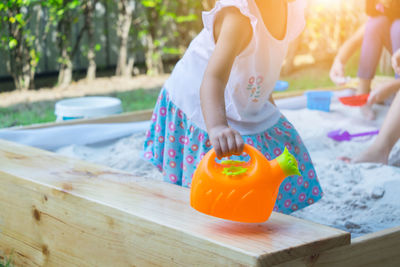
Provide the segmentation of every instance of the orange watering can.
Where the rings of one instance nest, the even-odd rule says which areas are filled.
[[[244,150],[250,157],[249,162],[228,160],[217,163],[214,149],[211,150],[203,157],[194,173],[192,180],[190,200],[191,206],[195,209],[203,213],[213,216],[234,221],[252,223],[258,223],[266,221],[269,217],[273,209],[278,193],[280,185],[287,176],[296,175],[300,175],[296,159],[290,154],[286,147],[282,154],[270,162],[256,149],[249,145],[245,145]]]

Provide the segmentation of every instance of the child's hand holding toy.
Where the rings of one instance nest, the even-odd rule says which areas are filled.
[[[213,127],[209,131],[209,135],[211,143],[214,148],[217,158],[220,159],[223,157],[234,155],[241,155],[243,151],[244,145],[244,141],[239,132],[225,125],[218,125]]]

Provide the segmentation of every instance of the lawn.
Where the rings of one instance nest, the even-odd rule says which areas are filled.
[[[39,102],[20,104],[4,108],[0,108],[0,128],[24,125],[36,124],[37,123],[51,122],[56,120],[56,116],[54,113],[54,109],[56,101],[41,101]],[[140,89],[124,92],[112,93],[108,95],[121,99],[123,110],[125,112],[152,108],[155,104],[160,89]]]

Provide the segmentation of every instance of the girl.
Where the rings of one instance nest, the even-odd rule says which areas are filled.
[[[388,164],[390,152],[400,138],[400,122],[399,118],[400,110],[400,79],[397,79],[388,85],[386,84],[374,90],[370,95],[368,101],[370,105],[383,101],[394,95],[394,97],[385,119],[382,125],[379,133],[373,144],[369,147],[361,154],[353,160],[347,157],[341,158],[346,162],[358,163],[367,162],[372,162]],[[392,65],[398,78],[400,74],[400,49],[398,49],[392,57]]]
[[[366,0],[366,12],[370,17],[367,22],[358,29],[356,33],[349,38],[340,48],[335,58],[330,71],[330,76],[332,81],[340,85],[345,83],[345,65],[358,48],[361,47],[361,52],[358,72],[358,76],[360,84],[357,93],[362,94],[370,93],[371,89],[371,84],[377,68],[383,47],[384,47],[391,53],[400,48],[400,0]],[[370,103],[360,108],[365,118],[371,120],[375,119],[375,114]],[[396,83],[388,83],[386,87],[393,87]],[[395,78],[399,78],[398,74]]]
[[[305,0],[219,0],[210,12],[203,12],[203,20],[204,28],[192,42],[183,57],[177,64],[161,92],[153,114],[151,128],[147,135],[144,146],[144,157],[158,167],[163,173],[165,181],[190,188],[192,176],[197,165],[208,150],[214,147],[218,158],[242,153],[244,143],[254,146],[262,152],[269,160],[281,154],[285,145],[298,161],[302,176],[291,176],[282,183],[275,207],[277,211],[289,213],[313,203],[322,197],[322,192],[309,155],[294,127],[280,114],[271,97],[274,86],[279,76],[281,67],[290,42],[302,32],[305,22],[304,18]]]

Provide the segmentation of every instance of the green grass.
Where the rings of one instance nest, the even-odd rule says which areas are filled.
[[[57,118],[54,114],[54,102],[50,101],[43,101],[34,103],[20,104],[16,105],[5,108],[0,108],[0,127],[8,127],[20,125],[27,125],[35,123],[40,123],[53,121]]]
[[[330,79],[328,73],[329,70],[324,68],[304,68],[293,73],[289,75],[284,75],[279,78],[288,82],[289,82],[289,86],[288,91],[307,90],[311,89],[320,88],[333,87],[334,85]]]
[[[321,62],[307,67],[303,67],[289,75],[283,75],[280,79],[284,80],[289,82],[290,86],[287,91],[307,90],[310,89],[335,87],[335,84],[330,80],[329,73],[332,62]],[[346,65],[345,70],[345,75],[347,76],[356,77],[358,69],[360,54],[358,50],[349,60]],[[379,75],[379,71],[376,73]]]
[[[56,117],[54,113],[54,109],[56,101],[42,101],[38,102],[14,105],[6,108],[0,108],[0,128],[24,125],[36,124],[37,123],[51,122],[55,121]],[[108,95],[121,99],[123,110],[124,112],[154,108],[160,88],[156,89],[151,89],[147,90],[141,89],[125,92],[114,93]]]
[[[158,89],[143,90],[143,89],[133,91],[123,92],[113,94],[109,95],[121,99],[122,105],[124,111],[133,111],[140,110],[149,109],[153,108],[156,102],[160,89],[161,88],[156,88]]]

